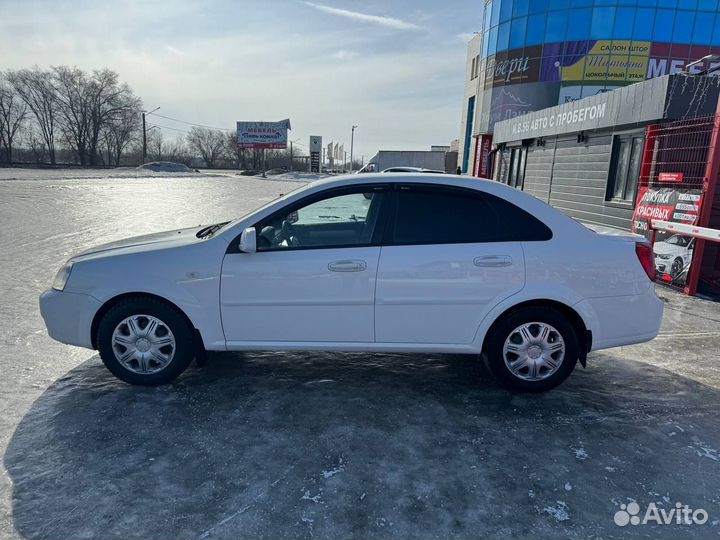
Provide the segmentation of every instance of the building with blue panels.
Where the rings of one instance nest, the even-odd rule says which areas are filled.
[[[720,19],[717,0],[490,0],[485,2],[478,19],[478,32],[468,44],[465,92],[461,124],[459,160],[464,172],[488,177],[493,128],[496,122],[509,119],[548,107],[573,101],[651,78],[684,71],[686,64],[705,58],[688,69],[692,74],[720,65]]]

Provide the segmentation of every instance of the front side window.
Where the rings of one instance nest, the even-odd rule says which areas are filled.
[[[644,144],[644,135],[624,135],[615,137],[613,149],[613,156],[608,185],[606,200],[612,201],[633,203],[640,174]]]
[[[256,224],[258,251],[268,251],[304,248],[320,248],[343,247],[370,245],[374,234],[380,213],[380,206],[383,195],[382,191],[368,188],[368,190],[327,196],[299,206],[292,206]]]
[[[553,236],[550,229],[537,219],[508,201],[488,194],[467,194],[463,192],[438,190],[407,187],[398,192],[397,208],[391,242],[397,245],[470,243],[547,240]]]

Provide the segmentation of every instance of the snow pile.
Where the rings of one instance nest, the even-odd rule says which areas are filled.
[[[190,173],[194,171],[185,165],[173,162],[165,161],[157,161],[144,164],[137,167],[138,170],[166,173]]]
[[[310,182],[324,178],[328,177],[330,175],[325,174],[302,172],[288,172],[280,174],[272,175],[267,176],[273,180],[292,181],[303,182]]]

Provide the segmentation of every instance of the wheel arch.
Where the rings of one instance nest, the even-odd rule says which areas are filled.
[[[585,368],[587,353],[592,349],[592,332],[579,312],[569,305],[557,300],[546,298],[537,298],[523,301],[508,307],[495,317],[482,336],[481,352],[484,351],[486,342],[496,325],[505,317],[518,310],[529,307],[544,307],[554,309],[566,316],[575,330],[580,346],[580,362]]]
[[[98,350],[97,335],[100,322],[104,316],[109,310],[122,301],[131,298],[150,298],[156,301],[163,303],[177,311],[186,321],[193,330],[193,340],[197,349],[204,350],[204,346],[202,336],[197,327],[183,309],[173,302],[161,296],[155,294],[144,292],[127,292],[114,296],[103,303],[94,316],[91,325],[91,342],[93,349]]]

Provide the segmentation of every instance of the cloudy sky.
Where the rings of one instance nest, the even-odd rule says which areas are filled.
[[[356,153],[367,158],[378,149],[428,149],[431,144],[447,144],[459,135],[466,42],[479,25],[482,0],[207,0],[167,1],[89,0],[0,0],[0,69],[67,64],[89,69],[109,66],[141,96],[147,109],[161,106],[160,114],[195,123],[232,129],[236,120],[279,120],[290,116],[293,129],[290,136],[306,146],[309,134],[349,144],[351,124],[357,124]],[[187,125],[156,117],[153,122],[164,127],[166,138],[181,133]],[[12,9],[1,8],[5,2],[14,4]]]

